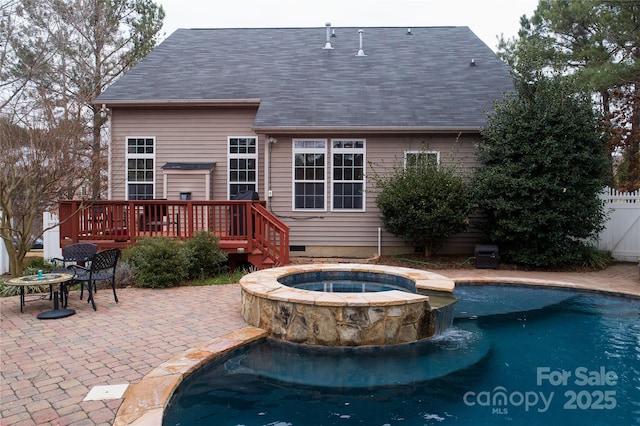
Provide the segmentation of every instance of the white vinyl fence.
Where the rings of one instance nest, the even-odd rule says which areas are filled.
[[[0,239],[0,274],[4,274],[8,273],[10,268],[9,265],[9,261],[8,254],[5,247],[4,242],[4,241]],[[2,210],[0,210],[0,216],[2,216]]]
[[[60,258],[62,255],[59,239],[59,227],[56,226],[43,234],[43,257],[46,259],[50,259],[55,257]],[[8,254],[3,243],[0,239],[0,274],[5,274],[9,273],[9,263]],[[43,225],[45,229],[50,226],[57,225],[58,221],[57,215],[45,212],[43,214]],[[0,216],[2,213],[0,210]]]
[[[44,211],[43,216],[43,229],[46,229],[52,226],[56,226],[43,234],[43,255],[44,259],[62,258],[62,251],[60,247],[60,239],[59,241],[60,230],[58,224],[58,215]]]
[[[600,249],[611,251],[615,259],[621,261],[637,261],[640,257],[640,189],[633,192],[619,192],[612,188],[607,187],[600,198],[605,202],[605,207],[609,218],[605,225],[605,229],[599,234],[597,247]]]

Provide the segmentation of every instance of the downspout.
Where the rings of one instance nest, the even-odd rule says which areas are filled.
[[[112,190],[113,192],[112,183],[113,160],[112,155],[112,118],[110,114],[108,119],[104,126],[106,127],[107,131],[108,150],[107,153],[108,158],[107,159],[107,199],[110,200],[112,199]]]
[[[265,135],[265,143],[266,147],[265,152],[265,167],[264,165],[265,173],[265,180],[264,184],[265,190],[265,197],[267,201],[267,209],[271,210],[272,191],[271,186],[271,162],[272,150],[273,144],[277,142],[275,138]]]

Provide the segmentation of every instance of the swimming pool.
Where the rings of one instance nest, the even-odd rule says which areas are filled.
[[[419,343],[381,349],[335,349],[342,352],[337,356],[319,351],[292,351],[290,345],[259,342],[241,348],[188,376],[175,393],[165,413],[164,425],[206,424],[229,425],[492,425],[508,424],[529,425],[564,425],[568,424],[615,425],[640,424],[640,299],[610,296],[584,292],[512,286],[470,286],[458,284],[454,293],[459,300],[453,328],[436,339]],[[457,364],[466,355],[468,362]],[[331,376],[343,382],[331,382]]]

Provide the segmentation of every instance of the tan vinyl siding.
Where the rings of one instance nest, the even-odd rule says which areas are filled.
[[[172,172],[167,174],[167,191],[166,196],[162,197],[171,200],[179,200],[181,193],[190,192],[193,200],[205,200],[210,199],[211,188],[206,186],[206,174],[211,174],[211,180],[212,178],[212,173],[200,170],[196,171],[187,171],[180,173]]]
[[[430,150],[440,152],[440,161],[444,164],[455,164],[462,173],[470,173],[477,164],[475,157],[475,144],[480,136],[476,134],[379,135],[375,134],[343,135],[329,133],[322,135],[257,135],[252,129],[256,108],[218,109],[154,109],[139,111],[114,107],[112,132],[111,199],[124,199],[126,195],[125,180],[125,142],[127,137],[154,137],[156,141],[156,198],[163,198],[164,173],[161,167],[168,162],[205,162],[216,163],[211,178],[211,200],[227,199],[228,137],[258,136],[258,192],[262,200],[268,199],[268,207],[290,227],[290,245],[307,247],[305,252],[292,252],[292,255],[316,253],[368,256],[377,253],[378,229],[382,226],[375,203],[376,189],[371,179],[366,178],[365,211],[331,211],[332,158],[331,139],[362,139],[366,141],[366,175],[389,172],[395,164],[402,164],[404,151]],[[327,211],[294,211],[292,199],[293,139],[323,139],[327,141]],[[180,192],[192,192],[193,200],[206,199],[204,171],[183,173],[173,170],[169,174],[166,199],[179,199]],[[478,232],[468,232],[450,239],[442,252],[472,252],[473,243],[478,242]],[[381,231],[382,254],[410,252],[414,249],[407,247],[401,239]],[[271,160],[265,163],[265,137],[274,137],[278,142],[271,144]],[[269,171],[267,182],[264,177],[268,167]],[[273,196],[267,197],[270,188]]]
[[[162,109],[138,111],[133,109],[113,108],[113,117],[111,157],[111,179],[110,183],[112,199],[126,199],[125,179],[126,167],[125,145],[127,137],[137,136],[156,137],[155,192],[156,198],[163,198],[163,175],[161,167],[168,162],[216,162],[212,179],[212,199],[227,199],[227,152],[228,136],[257,136],[252,130],[252,124],[255,118],[256,108],[220,109]],[[259,178],[258,182],[259,192],[262,192],[262,167],[264,152],[263,140],[258,140],[259,158]],[[200,192],[193,191],[194,199],[204,199],[204,182],[198,179]],[[176,199],[180,196],[178,187],[170,189],[167,198]]]
[[[372,254],[377,252],[378,236],[378,228],[382,226],[379,216],[379,212],[375,205],[376,189],[371,180],[367,178],[366,189],[366,211],[345,212],[331,211],[331,139],[338,136],[329,134],[321,136],[314,135],[312,139],[326,139],[329,147],[327,158],[327,211],[317,212],[292,211],[292,140],[305,137],[274,136],[279,140],[273,147],[271,162],[271,188],[274,193],[269,205],[291,228],[290,242],[291,246],[306,246],[308,251],[312,251],[312,247],[367,247],[362,252]],[[367,176],[375,173],[384,173],[392,168],[395,162],[402,164],[404,150],[427,150],[440,151],[441,163],[453,163],[460,167],[461,172],[468,173],[476,166],[474,143],[479,140],[479,135],[426,135],[422,136],[390,135],[363,135],[358,138],[366,139]],[[383,252],[412,251],[400,239],[383,231],[381,237]],[[452,241],[454,246],[467,246],[462,236],[462,242]],[[358,139],[350,135],[348,139]]]

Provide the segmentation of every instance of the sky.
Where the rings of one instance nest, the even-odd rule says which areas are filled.
[[[166,37],[179,28],[258,28],[313,27],[324,28],[328,21],[334,27],[371,27],[375,26],[396,27],[441,26],[467,26],[495,52],[497,45],[497,36],[503,34],[508,38],[515,36],[519,28],[519,20],[522,15],[532,16],[539,0],[156,0],[165,10],[164,32]]]

